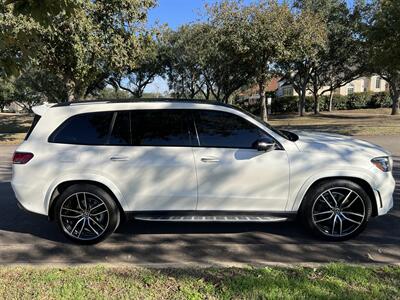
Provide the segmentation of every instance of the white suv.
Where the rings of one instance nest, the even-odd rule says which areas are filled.
[[[376,145],[344,136],[318,133],[279,131],[245,112],[233,107],[212,102],[163,100],[137,101],[101,101],[39,106],[34,108],[35,118],[27,137],[14,154],[12,185],[20,206],[29,211],[47,216],[57,222],[66,237],[80,243],[96,243],[110,235],[118,226],[122,218],[132,217],[136,219],[156,221],[204,222],[273,222],[299,217],[313,233],[330,240],[344,240],[356,235],[364,229],[370,216],[386,214],[393,205],[394,179],[391,172],[392,160],[389,153]]]

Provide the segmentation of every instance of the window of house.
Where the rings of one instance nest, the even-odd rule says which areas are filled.
[[[378,77],[376,79],[376,89],[380,89],[381,87],[381,79],[382,78]]]
[[[347,88],[347,94],[349,95],[354,94],[354,84],[350,83]]]

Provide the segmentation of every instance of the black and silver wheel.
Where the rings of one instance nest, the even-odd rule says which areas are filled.
[[[313,233],[323,238],[336,241],[345,240],[355,236],[364,230],[371,214],[371,200],[362,187],[352,181],[344,180],[335,180],[331,181],[326,181],[311,189],[307,194],[301,211],[306,225],[310,228]]]
[[[120,215],[119,210],[115,202],[111,196],[101,188],[92,185],[84,184],[78,184],[67,188],[58,199],[55,205],[55,217],[60,228],[67,237],[75,242],[83,244],[92,244],[97,243],[103,240],[112,233],[113,233],[118,226],[120,221]]]

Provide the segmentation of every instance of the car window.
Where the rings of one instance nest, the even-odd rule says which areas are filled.
[[[77,115],[70,118],[59,127],[52,135],[49,139],[50,142],[58,143],[90,145],[103,145],[106,143],[111,122],[113,116],[113,112],[97,112],[95,113],[90,113]]]
[[[272,138],[258,127],[249,122],[243,118],[234,114],[220,111],[206,110],[200,110],[195,112],[195,122],[201,147],[236,148],[253,148],[253,143],[261,138],[270,139],[272,142]]]
[[[174,110],[166,109],[164,110],[136,110],[131,112],[132,123],[133,141],[133,146],[191,146],[191,132],[188,121],[190,117],[190,113],[186,110]]]
[[[132,145],[132,135],[131,116],[131,112],[129,111],[121,111],[116,113],[115,119],[111,133],[108,142],[109,145]]]

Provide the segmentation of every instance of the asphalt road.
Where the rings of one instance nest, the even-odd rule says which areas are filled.
[[[400,264],[400,136],[390,136],[388,137],[361,137],[383,146],[396,154],[394,174],[397,180],[397,187],[395,193],[395,207],[388,215],[371,220],[365,232],[355,239],[345,242],[329,243],[318,240],[311,236],[296,222],[262,224],[206,223],[177,223],[131,222],[124,224],[109,238],[103,243],[93,246],[78,246],[70,243],[62,235],[54,223],[48,222],[46,218],[37,217],[22,211],[17,208],[9,181],[11,176],[10,160],[14,146],[0,146],[0,264],[19,264],[24,263],[43,264],[118,263],[160,267],[173,266],[243,265],[250,264],[256,265],[290,263],[320,263],[338,261],[357,263],[389,263]]]

